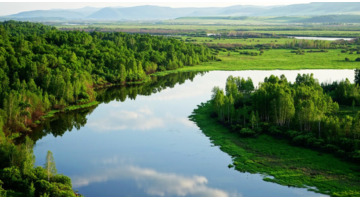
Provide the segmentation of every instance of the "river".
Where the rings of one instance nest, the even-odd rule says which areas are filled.
[[[215,146],[211,142],[188,117],[197,105],[210,99],[213,86],[224,87],[226,79],[229,75],[247,77],[251,77],[255,85],[271,74],[278,75],[285,74],[289,81],[294,81],[297,73],[312,73],[321,82],[327,82],[349,78],[352,82],[354,75],[354,70],[302,70],[300,71],[216,71],[198,74],[194,73],[173,74],[166,77],[158,77],[151,83],[141,86],[110,88],[99,92],[98,98],[102,103],[95,108],[58,115],[38,129],[33,138],[36,142],[34,149],[34,153],[36,157],[36,165],[43,166],[48,149],[53,152],[58,172],[68,176],[72,179],[73,188],[85,196],[135,196],[288,196],[323,196],[303,188],[294,188],[263,181],[263,175],[256,174],[242,173],[228,167],[232,162],[232,158]]]

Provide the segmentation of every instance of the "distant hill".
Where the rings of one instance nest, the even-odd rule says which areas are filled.
[[[312,17],[308,19],[299,20],[298,22],[319,23],[360,23],[360,15],[325,15],[323,16],[318,16]]]
[[[22,20],[25,19],[29,20],[34,19],[41,19],[45,20],[50,18],[51,19],[85,19],[91,14],[99,10],[101,8],[85,7],[84,8],[78,9],[62,9],[42,10],[38,10],[22,12],[16,14],[3,17],[3,18],[16,19]]]
[[[87,7],[79,9],[38,10],[23,12],[17,14],[1,17],[0,19],[4,20],[15,19],[13,20],[43,21],[55,19],[60,20],[104,20],[108,21],[111,20],[115,21],[124,20],[156,20],[173,19],[181,17],[193,17],[216,16],[271,16],[276,17],[285,16],[309,16],[332,15],[347,15],[348,17],[352,15],[360,14],[360,2],[328,2],[326,3],[295,4],[284,6],[247,6],[241,5],[222,8],[218,7],[192,8],[176,8],[156,6],[147,5],[131,7],[113,7],[97,8]],[[326,18],[313,18],[312,22],[321,22],[326,21]],[[344,19],[339,21],[348,21]]]
[[[280,7],[275,7],[263,13],[257,15],[262,16],[312,16],[319,15],[342,14],[360,14],[360,2],[325,2],[327,3],[320,2],[316,2],[318,3],[302,4],[296,4]]]

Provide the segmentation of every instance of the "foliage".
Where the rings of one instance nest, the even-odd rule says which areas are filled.
[[[242,172],[259,173],[264,174],[264,180],[280,184],[285,186],[306,188],[309,190],[333,196],[360,196],[359,189],[359,165],[343,161],[329,154],[316,151],[305,148],[290,145],[287,140],[271,137],[266,134],[262,134],[257,137],[243,137],[219,123],[216,118],[212,118],[213,106],[209,101],[198,106],[190,117],[191,120],[195,122],[206,136],[208,136],[212,143],[228,154],[233,158],[233,163],[229,164],[229,167],[235,166],[235,169]],[[287,135],[302,135],[300,131],[285,131]]]
[[[0,24],[0,109],[4,111],[4,122],[7,134],[30,131],[29,127],[50,109],[61,110],[70,105],[86,104],[95,100],[96,96],[95,88],[100,85],[121,84],[148,81],[147,75],[160,70],[172,70],[186,66],[192,66],[215,58],[211,53],[209,49],[203,46],[186,43],[170,37],[157,37],[148,35],[115,33],[68,31],[60,31],[52,27],[34,23],[24,22],[7,21]]]
[[[51,180],[48,177],[48,170],[41,167],[34,167],[33,143],[27,136],[24,143],[19,145],[14,144],[14,142],[2,136],[3,141],[0,146],[0,157],[1,161],[0,178],[0,196],[17,196],[21,197],[28,196],[76,196],[72,189],[71,180],[67,177],[53,173]]]
[[[289,83],[284,75],[277,77],[273,75],[265,78],[263,83],[260,83],[255,91],[250,78],[246,80],[243,78],[229,76],[226,82],[225,92],[216,86],[213,90],[211,102],[215,113],[221,123],[229,126],[241,136],[255,136],[260,133],[266,133],[278,137],[287,138],[294,144],[333,153],[333,154],[353,160],[358,161],[358,155],[360,140],[359,134],[360,128],[360,112],[350,115],[338,115],[339,105],[359,105],[360,90],[358,85],[352,84],[347,80],[343,81],[338,84],[325,87],[327,91],[333,90],[335,103],[329,94],[325,92],[313,75],[305,74],[302,75],[298,74],[294,83]]]
[[[56,174],[55,162],[51,152],[48,153],[45,169],[38,167],[34,169],[34,157],[32,151],[32,140],[26,137],[24,144],[16,144],[13,140],[17,138],[23,133],[30,133],[34,124],[45,118],[54,116],[56,112],[67,111],[97,105],[95,88],[104,85],[136,83],[150,81],[148,74],[161,70],[174,70],[186,65],[191,66],[216,58],[207,47],[199,45],[189,44],[170,37],[158,37],[147,35],[133,34],[72,31],[60,31],[52,27],[34,23],[24,22],[7,21],[0,23],[0,178],[0,196],[74,196],[71,186],[71,180],[65,176]],[[53,134],[63,134],[64,130],[55,130]]]

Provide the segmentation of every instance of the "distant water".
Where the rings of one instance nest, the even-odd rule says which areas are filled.
[[[344,40],[349,41],[355,38],[341,38],[325,37],[300,37],[294,36],[296,37],[290,36],[288,37],[291,38],[299,39],[312,40],[325,40],[329,41]]]

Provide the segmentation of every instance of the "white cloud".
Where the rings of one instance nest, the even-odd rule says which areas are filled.
[[[173,173],[162,173],[155,170],[146,168],[142,168],[135,166],[123,166],[104,170],[101,173],[92,175],[87,175],[83,177],[76,177],[72,178],[74,187],[77,188],[83,187],[95,183],[104,182],[121,178],[129,178],[133,179],[136,183],[139,189],[141,189],[145,192],[150,195],[161,196],[209,196],[213,197],[224,196],[230,196],[227,192],[219,189],[213,188],[207,186],[208,182],[207,178],[203,176],[184,176]]]

